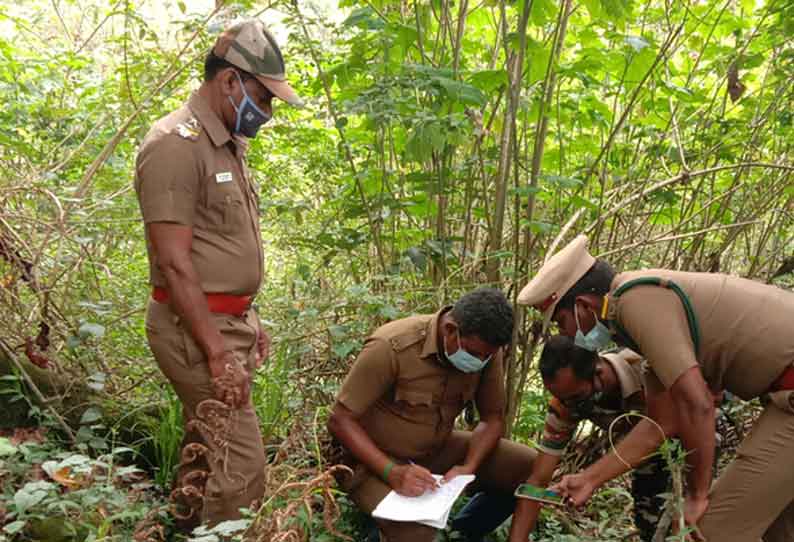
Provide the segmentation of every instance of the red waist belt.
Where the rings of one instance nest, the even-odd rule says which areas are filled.
[[[769,390],[773,392],[777,391],[790,390],[794,390],[794,366],[789,366],[772,384]]]
[[[227,314],[240,317],[251,307],[252,296],[223,294],[217,293],[205,293],[206,298],[210,312],[217,313]],[[152,298],[159,303],[167,303],[169,300],[169,293],[165,288],[157,287],[153,287]]]

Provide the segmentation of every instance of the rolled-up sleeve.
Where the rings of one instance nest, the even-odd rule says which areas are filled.
[[[578,425],[577,421],[573,420],[569,410],[563,406],[557,398],[552,398],[549,404],[543,430],[542,436],[537,448],[547,454],[557,456],[561,456],[572,439]]]

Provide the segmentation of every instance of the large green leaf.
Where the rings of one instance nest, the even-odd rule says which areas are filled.
[[[18,514],[24,514],[31,509],[40,503],[46,498],[50,491],[54,490],[56,486],[50,482],[42,481],[30,482],[26,484],[14,494],[13,503]]]
[[[627,61],[628,65],[626,71],[625,80],[628,88],[635,88],[644,78],[653,65],[657,55],[657,53],[654,47],[648,46],[637,52],[632,48],[627,56]]]
[[[385,28],[386,24],[382,19],[380,19],[372,8],[368,6],[364,6],[353,10],[346,20],[343,22],[343,26],[354,26],[365,29],[372,30],[379,30]]]
[[[8,438],[4,437],[0,437],[0,457],[6,457],[4,456],[14,455],[17,451],[17,447],[10,442]]]
[[[469,83],[484,93],[488,94],[494,92],[508,84],[508,78],[506,70],[502,69],[496,70],[483,70],[472,73],[468,78]]]

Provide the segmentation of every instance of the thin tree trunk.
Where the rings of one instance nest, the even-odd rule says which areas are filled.
[[[497,175],[495,184],[494,221],[490,232],[488,248],[490,252],[486,270],[488,281],[492,283],[498,283],[500,276],[498,253],[501,249],[505,213],[508,178],[512,153],[511,137],[515,124],[522,79],[524,59],[527,38],[526,34],[528,19],[532,4],[531,0],[526,0],[518,25],[519,46],[518,51],[510,51],[507,42],[507,18],[505,12],[505,0],[501,0],[500,6],[505,44],[505,50],[509,51],[507,60],[509,83],[509,92],[503,127],[500,140],[500,152]]]
[[[568,22],[572,9],[572,0],[561,0],[556,34],[545,77],[543,96],[536,128],[530,176],[530,187],[537,187],[544,149],[549,117],[548,112],[556,84],[556,68],[564,43]],[[540,336],[533,332],[532,340],[525,343],[519,358],[517,352],[510,358],[515,360],[507,368],[506,391],[507,395],[506,416],[506,432],[510,433],[517,413],[531,360],[534,355],[535,348]],[[519,267],[527,266],[533,238],[530,225],[533,218],[535,198],[533,192],[529,192],[527,208],[527,224],[524,235],[524,241],[520,256],[516,254],[516,277],[520,276]],[[525,327],[526,310],[515,303],[519,287],[514,288],[514,306],[518,307],[515,320],[521,325],[515,325],[512,345],[514,349],[518,346],[519,331]]]

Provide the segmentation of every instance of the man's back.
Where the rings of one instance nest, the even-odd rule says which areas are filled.
[[[720,274],[680,272],[658,269],[621,273],[613,280],[612,291],[631,280],[644,277],[658,277],[672,281],[680,287],[690,300],[697,321],[699,345],[695,353],[683,303],[671,289],[657,286],[636,286],[623,293],[614,305],[614,316],[638,345],[656,374],[668,388],[695,361],[699,364],[706,381],[713,391],[727,389],[744,399],[750,399],[764,393],[787,366],[794,362],[794,334],[791,329],[794,318],[794,293],[753,281]]]

